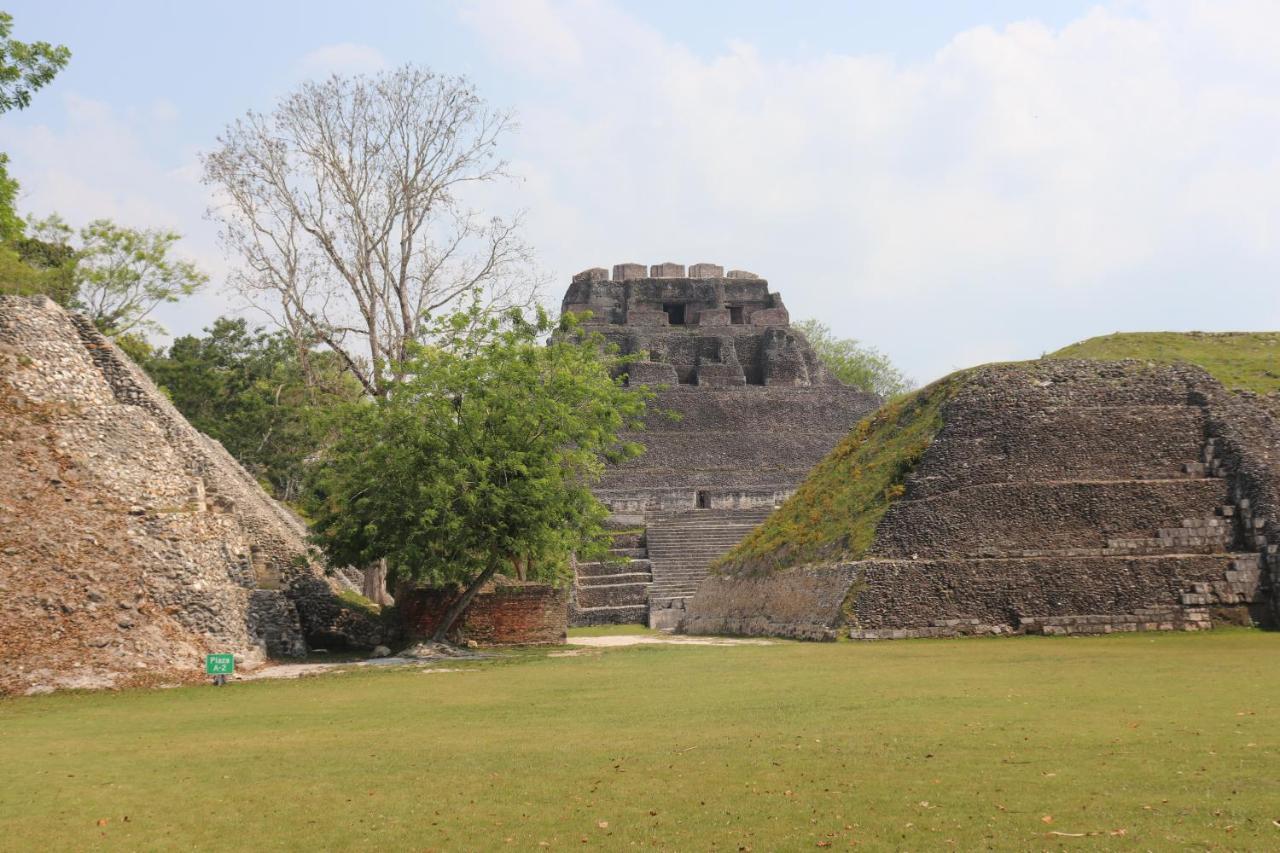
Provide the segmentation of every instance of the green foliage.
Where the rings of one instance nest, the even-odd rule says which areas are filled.
[[[516,311],[499,320],[475,310],[436,324],[431,336],[439,346],[414,346],[402,380],[386,398],[349,407],[339,440],[319,466],[318,483],[324,498],[312,512],[317,538],[336,564],[367,565],[385,557],[393,574],[435,584],[468,583],[520,561],[530,579],[562,579],[570,553],[601,553],[607,546],[606,511],[588,489],[602,472],[601,456],[622,459],[639,453],[639,446],[618,440],[619,430],[638,427],[647,395],[625,389],[609,372],[614,358],[598,335],[580,334],[573,317],[565,318],[548,345],[539,341],[555,328],[543,311],[530,323]]]
[[[65,307],[72,305],[75,297],[75,252],[63,241],[61,232],[52,234],[42,223],[35,223],[35,233],[27,235],[27,225],[13,214],[12,199],[2,197],[9,190],[16,192],[17,184],[7,177],[3,168],[7,158],[0,154],[0,228],[6,235],[0,242],[0,292],[27,296],[46,295]],[[52,218],[49,222],[61,222]]]
[[[76,288],[75,275],[76,255],[74,249],[66,243],[65,234],[70,231],[56,216],[44,221],[31,223],[32,233],[28,234],[28,224],[15,217],[12,223],[4,221],[13,213],[11,207],[0,209],[0,224],[10,236],[0,242],[0,292],[22,295],[45,295],[66,308],[74,305]]]
[[[366,597],[352,590],[344,589],[337,594],[339,599],[358,610],[365,612],[372,615],[381,613],[382,608]]]
[[[810,319],[794,323],[793,328],[803,333],[819,357],[835,377],[847,385],[888,399],[910,391],[915,383],[892,364],[888,357],[874,348],[860,344],[857,340],[836,338],[830,328],[820,321]]]
[[[889,403],[859,423],[849,435],[813,469],[794,495],[718,563],[717,570],[725,572],[763,572],[814,561],[861,558],[872,545],[876,527],[891,503],[903,494],[903,483],[943,425],[942,408],[963,384],[965,372],[951,375],[905,397]]]
[[[0,243],[8,244],[22,237],[24,233],[25,224],[16,209],[17,197],[20,186],[16,180],[10,176],[8,171],[9,159],[7,154],[0,153]]]
[[[174,302],[199,290],[208,280],[191,262],[171,257],[171,249],[180,237],[177,233],[124,227],[105,219],[97,220],[76,232],[56,215],[24,224],[14,239],[0,243],[0,251],[8,251],[11,257],[0,257],[0,292],[47,295],[66,307],[85,312],[103,333],[115,337],[164,330],[146,317],[161,303]],[[0,228],[4,211],[0,210]]]
[[[29,106],[33,93],[49,83],[70,59],[70,50],[64,46],[55,46],[43,41],[24,43],[11,38],[13,23],[13,16],[6,12],[0,12],[0,113]]]
[[[305,363],[286,334],[251,330],[244,319],[218,318],[202,337],[186,335],[175,340],[165,353],[150,355],[138,349],[136,336],[126,335],[116,339],[166,392],[176,407],[196,428],[221,442],[240,463],[282,500],[298,501],[305,479],[305,463],[326,445],[333,427],[330,412],[334,406],[360,399],[359,385],[342,371],[330,353],[306,352]]]
[[[1105,360],[1136,359],[1161,363],[1185,362],[1200,366],[1230,389],[1254,391],[1261,393],[1280,391],[1280,332],[1226,333],[1190,332],[1186,333],[1153,332],[1149,333],[1119,333],[1093,338],[1070,345],[1047,356],[1052,359],[1082,359]]]
[[[207,283],[207,277],[190,262],[171,257],[170,252],[180,235],[173,232],[123,227],[101,218],[80,229],[75,269],[76,307],[84,311],[104,334],[117,336],[136,330],[164,331],[159,325],[145,318],[161,303],[171,303],[196,292]]]

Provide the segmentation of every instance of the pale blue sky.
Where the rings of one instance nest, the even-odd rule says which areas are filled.
[[[625,261],[708,261],[757,270],[782,292],[795,317],[812,316],[883,349],[921,381],[978,361],[1032,357],[1080,338],[1122,329],[1280,327],[1280,145],[1280,5],[1261,2],[1079,3],[920,3],[608,2],[604,0],[489,0],[473,3],[76,3],[45,1],[10,3],[19,39],[48,39],[72,47],[72,65],[27,111],[0,118],[0,139],[32,213],[59,211],[76,223],[99,215],[183,231],[185,250],[220,279],[227,269],[204,210],[195,157],[228,121],[249,107],[262,109],[304,77],[412,61],[472,77],[490,102],[516,110],[522,126],[505,151],[523,180],[487,200],[499,210],[527,210],[528,236],[553,280],[553,304],[576,269]],[[217,290],[160,318],[175,332],[196,331],[233,302]]]

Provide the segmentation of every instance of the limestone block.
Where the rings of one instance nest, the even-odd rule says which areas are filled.
[[[673,365],[663,363],[642,361],[630,364],[627,368],[629,385],[664,385],[675,386],[679,383],[676,371]]]
[[[705,309],[698,313],[697,321],[697,325],[704,327],[710,327],[727,326],[731,325],[731,315],[729,309]]]
[[[585,270],[575,274],[572,278],[573,283],[585,282],[604,281],[608,279],[608,271],[603,268],[596,267]]]
[[[730,270],[724,277],[732,279],[757,280],[761,277],[756,274],[748,271],[740,270]]]
[[[671,262],[666,262],[650,266],[650,278],[681,278],[685,277],[685,269],[684,265]]]
[[[751,316],[751,324],[754,326],[789,326],[789,315],[786,309],[778,308],[756,310]]]
[[[709,263],[697,263],[690,266],[688,272],[688,277],[693,278],[720,278],[724,277],[724,268],[720,265]]]
[[[741,386],[746,384],[743,368],[736,364],[712,364],[699,364],[696,375],[697,385],[712,387],[726,387]]]
[[[627,314],[626,324],[636,326],[669,326],[669,319],[667,313],[663,311],[644,308],[629,308]]]
[[[613,281],[622,281],[632,279],[646,278],[646,269],[643,264],[631,263],[617,264],[613,268]]]

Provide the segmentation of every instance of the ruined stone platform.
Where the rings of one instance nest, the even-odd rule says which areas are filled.
[[[337,595],[345,585],[312,559],[302,521],[267,495],[219,444],[195,430],[136,366],[84,318],[70,313],[45,298],[0,297],[0,639],[0,692],[146,683],[201,674],[204,652],[236,653],[245,668],[268,657],[304,654],[307,640],[372,646],[380,640],[379,623],[346,606]]]
[[[1130,630],[1198,630],[1222,619],[1236,624],[1274,620],[1280,546],[1280,399],[1230,393],[1200,368],[1131,362],[1039,361],[975,369],[943,410],[943,425],[904,482],[904,493],[880,519],[870,551],[857,561],[707,578],[689,603],[683,629],[698,633],[744,633],[828,639],[844,629],[857,640],[1015,633],[1086,634]]]
[[[752,273],[706,264],[624,264],[587,270],[573,277],[561,309],[584,317],[588,327],[637,360],[626,367],[628,384],[657,390],[642,431],[625,436],[647,448],[642,456],[608,470],[594,492],[615,514],[647,532],[645,563],[615,571],[617,583],[603,583],[595,565],[578,570],[572,625],[592,624],[602,620],[635,621],[642,608],[647,621],[670,625],[710,563],[731,548],[777,504],[789,496],[807,472],[860,418],[880,404],[879,398],[845,386],[829,375],[802,334],[790,327],[790,316],[779,294],[770,291],[768,281]]]

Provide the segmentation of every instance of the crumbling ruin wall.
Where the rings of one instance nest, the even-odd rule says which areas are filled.
[[[484,646],[517,645],[554,645],[564,643],[567,635],[568,590],[544,584],[507,582],[487,585],[478,592],[451,632],[450,639],[455,642],[472,642]],[[411,638],[422,639],[431,637],[447,610],[462,592],[456,588],[402,586],[397,589],[396,602],[405,629]]]
[[[110,685],[196,672],[205,651],[234,651],[248,667],[268,655],[300,655],[307,636],[339,637],[356,644],[378,641],[377,623],[340,605],[337,586],[309,556],[301,523],[273,502],[221,447],[191,427],[147,378],[89,324],[45,299],[0,297],[0,380],[4,401],[0,426],[0,677],[9,689]]]
[[[801,567],[768,575],[729,577],[712,574],[701,583],[680,625],[680,630],[693,634],[724,634],[748,636],[777,636],[803,640],[834,640],[847,622],[844,606],[858,572],[852,565],[820,565]]]
[[[841,566],[850,576],[846,613],[858,638],[1028,632],[1071,633],[1207,627],[1215,619],[1263,621],[1268,601],[1273,603],[1279,446],[1278,399],[1231,394],[1202,370],[1188,366],[1158,366],[1135,362],[1039,361],[977,369],[943,411],[944,425],[904,483],[904,493],[883,516],[866,559]],[[781,603],[794,568],[763,576],[708,580],[689,604],[686,625],[690,630],[741,630],[744,621],[725,604],[734,585],[750,588],[765,608],[757,623],[773,625],[770,632],[793,636]]]

